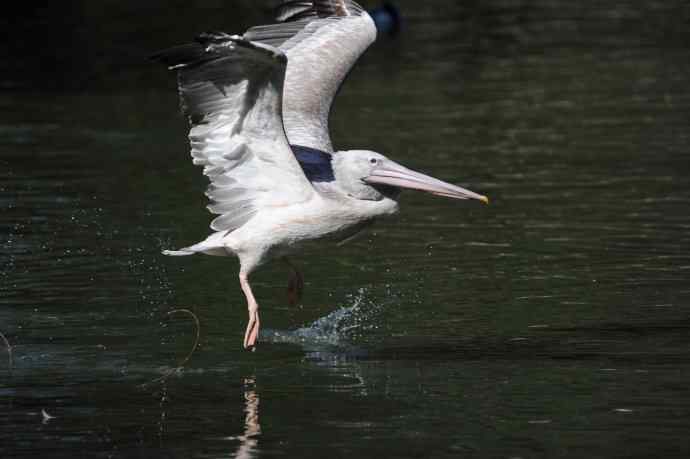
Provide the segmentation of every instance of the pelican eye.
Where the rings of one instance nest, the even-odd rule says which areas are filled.
[[[369,160],[371,164],[376,164],[378,163],[378,159],[376,158],[372,158]]]

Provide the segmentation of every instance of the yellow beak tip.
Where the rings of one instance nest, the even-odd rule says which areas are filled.
[[[486,196],[481,196],[480,199],[483,203],[488,205],[489,203],[489,198]]]

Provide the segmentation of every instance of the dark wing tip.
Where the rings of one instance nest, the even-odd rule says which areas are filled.
[[[253,50],[261,53],[268,54],[273,58],[283,63],[287,61],[287,57],[279,50],[270,46],[252,42],[238,35],[232,35],[222,32],[204,32],[195,37],[195,43],[191,43],[168,48],[149,57],[153,60],[162,63],[172,70],[193,67],[215,60],[226,55],[237,47]]]
[[[180,68],[196,66],[215,59],[221,56],[220,50],[225,44],[226,48],[232,42],[233,36],[222,32],[206,32],[200,34],[194,38],[195,42],[176,46],[163,50],[151,56],[150,59],[164,64],[171,70]]]
[[[277,22],[291,22],[316,16],[312,1],[293,0],[289,1],[284,1],[274,9],[274,17]]]
[[[360,5],[351,0],[287,0],[282,2],[275,8],[274,17],[277,22],[290,22],[315,17],[321,18],[328,17],[341,17],[361,14],[364,10]]]
[[[203,46],[198,43],[189,43],[172,47],[158,52],[149,58],[156,62],[161,62],[171,70],[194,65],[198,65],[213,59],[213,57],[207,54]]]
[[[235,35],[231,35],[221,31],[208,31],[198,34],[194,39],[195,41],[203,45],[224,44],[234,40],[239,37]]]

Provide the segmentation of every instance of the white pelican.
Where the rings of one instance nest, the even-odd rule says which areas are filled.
[[[370,16],[355,2],[348,0],[292,1],[284,1],[277,9],[276,24],[253,27],[242,36],[219,33],[202,34],[192,43],[165,50],[153,57],[177,72],[182,109],[190,121],[189,141],[194,164],[200,165],[210,181],[206,194],[210,201],[209,212],[219,215],[209,225],[214,232],[201,242],[175,251],[163,251],[167,255],[190,255],[198,253],[239,257],[239,281],[247,301],[249,318],[244,337],[244,347],[253,349],[259,336],[259,307],[249,283],[249,276],[258,267],[272,259],[285,257],[312,240],[342,242],[362,230],[376,218],[397,213],[400,189],[414,189],[457,199],[475,199],[488,203],[486,197],[406,168],[379,153],[366,150],[334,151],[329,134],[328,121],[332,101],[345,77],[358,58],[376,38],[376,28]],[[292,302],[300,297],[303,286],[302,276],[288,260],[290,268],[289,294]]]

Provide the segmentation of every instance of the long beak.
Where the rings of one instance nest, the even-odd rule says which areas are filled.
[[[451,184],[406,168],[403,166],[390,160],[383,160],[380,166],[376,167],[369,176],[363,179],[366,183],[373,184],[381,184],[401,188],[418,190],[428,192],[435,195],[448,197],[456,199],[476,199],[488,204],[489,200],[486,196],[478,194],[466,189]]]

